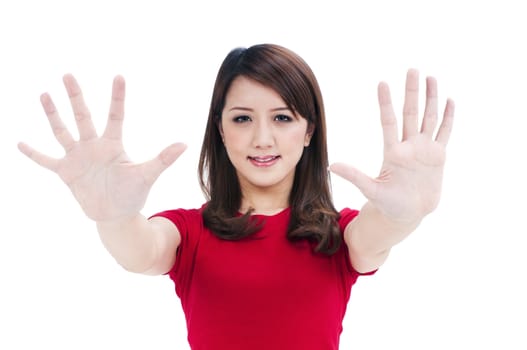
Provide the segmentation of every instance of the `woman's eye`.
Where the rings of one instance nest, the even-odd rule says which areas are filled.
[[[237,123],[241,123],[245,122],[250,121],[250,117],[248,116],[238,116],[233,118],[233,121]]]
[[[285,122],[291,121],[293,119],[290,116],[281,114],[276,116],[275,115],[275,120]]]

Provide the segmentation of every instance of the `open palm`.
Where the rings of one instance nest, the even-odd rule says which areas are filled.
[[[132,163],[124,150],[122,142],[122,126],[124,115],[125,81],[118,75],[114,80],[108,121],[103,134],[99,137],[96,132],[88,109],[84,101],[81,90],[73,76],[65,75],[63,80],[70,99],[79,133],[79,140],[74,140],[62,121],[49,95],[44,93],[40,98],[54,135],[65,151],[64,158],[57,159],[45,155],[23,143],[18,144],[20,151],[40,165],[58,174],[71,191],[88,217],[96,221],[113,220],[138,213],[143,207],[151,187],[160,174],[179,157],[185,149],[185,145],[178,143],[165,148],[155,159],[142,163]]]
[[[379,84],[378,93],[384,142],[384,158],[379,175],[375,178],[371,178],[360,171],[348,165],[341,163],[337,163],[330,166],[332,171],[355,184],[372,204],[387,217],[394,220],[408,222],[418,221],[437,207],[440,197],[446,153],[446,147],[452,129],[454,110],[454,104],[452,100],[447,100],[442,121],[436,134],[436,129],[438,117],[437,108],[437,84],[435,78],[427,77],[426,104],[420,130],[418,112],[419,76],[417,70],[409,70],[407,75],[405,100],[403,114],[403,138],[399,141],[397,121],[392,104],[388,86],[384,83]]]

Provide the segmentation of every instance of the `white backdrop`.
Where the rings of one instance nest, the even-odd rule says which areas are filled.
[[[111,258],[100,243],[93,223],[85,218],[70,193],[54,174],[35,165],[16,150],[16,142],[23,141],[58,158],[63,152],[53,137],[39,102],[41,92],[50,92],[66,122],[74,129],[73,119],[61,78],[68,71],[78,78],[99,130],[105,125],[113,75],[123,74],[127,81],[125,146],[134,160],[143,161],[155,156],[165,146],[178,140],[188,143],[188,151],[156,182],[144,210],[145,215],[173,207],[196,207],[204,201],[197,182],[196,167],[215,74],[225,55],[234,47],[269,42],[292,48],[311,65],[321,84],[327,110],[331,161],[346,161],[375,176],[382,159],[382,143],[375,89],[380,79],[389,82],[396,107],[401,110],[406,70],[411,67],[420,69],[423,88],[426,74],[438,78],[441,102],[452,96],[456,103],[456,122],[449,148],[442,204],[407,240],[394,248],[388,261],[375,276],[359,279],[352,292],[341,340],[341,349],[527,349],[526,255],[524,246],[526,197],[525,154],[527,56],[525,48],[527,25],[520,1],[372,1],[368,2],[294,1],[179,1],[9,1],[0,3],[0,27],[1,207],[3,216],[0,243],[0,349],[188,349],[183,314],[169,277],[148,277],[125,272]],[[333,176],[336,206],[360,207],[365,200],[351,184]]]

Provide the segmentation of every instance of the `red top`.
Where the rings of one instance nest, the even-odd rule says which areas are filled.
[[[174,282],[186,319],[189,344],[193,350],[256,350],[260,349],[271,350],[287,349],[322,350],[338,349],[343,320],[352,287],[359,275],[351,266],[346,245],[332,256],[313,253],[311,245],[306,241],[293,243],[287,240],[286,233],[291,209],[286,209],[273,216],[265,216],[266,223],[261,231],[248,238],[236,241],[227,241],[216,237],[202,224],[201,209],[176,209],[155,214],[170,219],[177,227],[181,235],[181,243],[177,251],[176,263],[168,274]],[[342,233],[346,225],[359,213],[355,210],[343,209],[339,223]]]

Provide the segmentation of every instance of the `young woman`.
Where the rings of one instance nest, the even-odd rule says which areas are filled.
[[[418,71],[410,70],[407,76],[401,141],[387,84],[379,84],[378,92],[384,140],[384,159],[379,176],[373,179],[345,164],[328,164],[324,107],[318,84],[310,68],[298,55],[283,47],[267,44],[231,50],[219,70],[214,89],[199,164],[200,183],[206,199],[201,208],[167,210],[147,218],[140,213],[155,179],[185,151],[185,145],[177,143],[166,148],[155,159],[141,164],[131,163],[122,145],[125,87],[123,77],[115,77],[108,121],[103,135],[97,135],[77,82],[70,74],[64,77],[65,86],[71,100],[80,138],[75,141],[62,122],[48,94],[42,94],[41,100],[54,134],[67,153],[60,159],[53,159],[21,143],[18,148],[35,162],[57,173],[68,186],[88,217],[94,220],[103,243],[113,257],[127,270],[147,274],[168,274],[174,282],[187,320],[188,340],[192,349],[338,349],[343,319],[352,286],[360,274],[372,274],[387,258],[390,248],[408,236],[437,205],[440,197],[446,145],[452,128],[454,104],[448,99],[437,133],[437,88],[435,78],[426,78],[426,105],[420,129],[418,114]],[[328,169],[355,184],[369,200],[359,211],[347,208],[337,211],[332,204]]]

